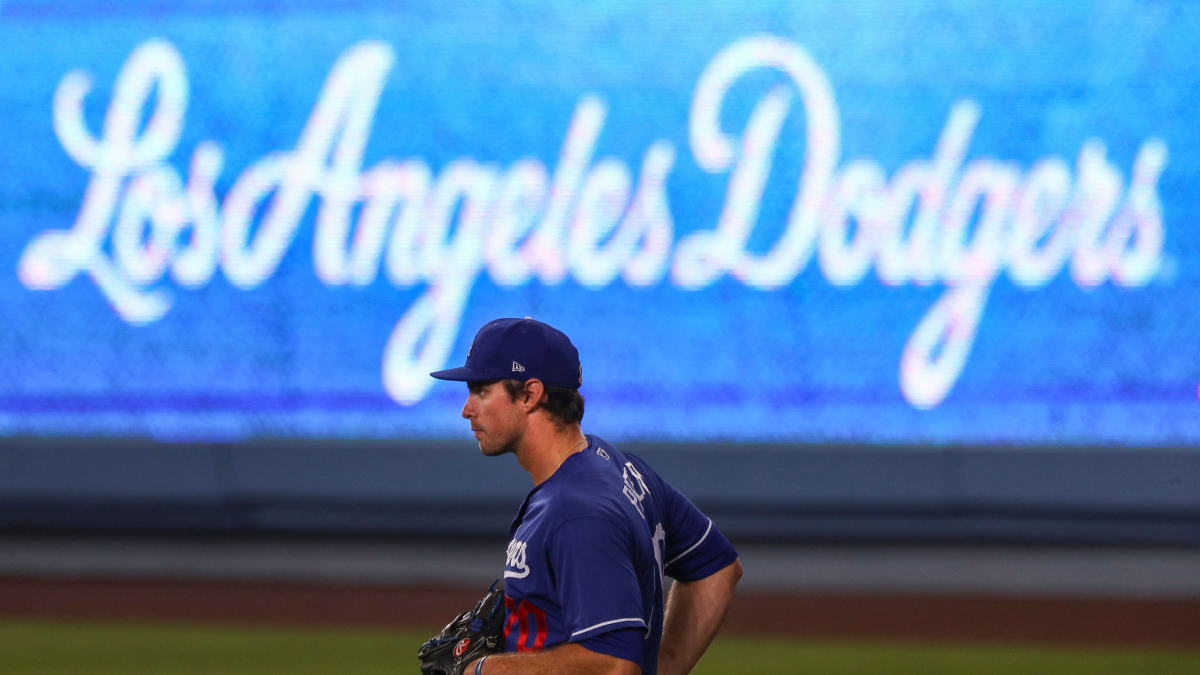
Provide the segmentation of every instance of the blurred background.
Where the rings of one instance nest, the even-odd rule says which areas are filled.
[[[512,457],[482,458],[460,413],[466,389],[426,375],[464,361],[476,330],[490,318],[532,316],[567,332],[581,353],[586,430],[641,456],[703,509],[738,548],[747,571],[722,635],[695,672],[1200,673],[1200,191],[1200,70],[1193,59],[1200,9],[1187,2],[711,2],[396,2],[315,0],[136,2],[0,0],[0,531],[0,673],[256,673],[415,672],[417,646],[500,577],[509,522],[532,483]]]

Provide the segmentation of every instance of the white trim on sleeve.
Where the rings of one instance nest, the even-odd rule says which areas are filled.
[[[694,544],[686,550],[671,560],[666,563],[666,565],[670,565],[689,554],[701,544],[706,539],[712,528],[712,521],[709,519],[707,528],[703,536]]]
[[[645,627],[645,621],[641,618],[634,617],[636,618],[625,618],[606,621],[575,632],[571,634],[570,638],[573,638],[581,634],[606,626],[618,623],[629,622],[635,622]]]

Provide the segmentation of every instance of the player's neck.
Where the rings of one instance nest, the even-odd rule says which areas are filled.
[[[539,485],[552,476],[569,456],[582,450],[587,444],[578,424],[571,425],[561,428],[552,423],[530,425],[527,429],[521,446],[516,453],[519,463],[531,476],[535,485]]]

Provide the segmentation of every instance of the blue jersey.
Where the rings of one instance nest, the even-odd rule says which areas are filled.
[[[512,525],[505,570],[506,609],[505,652],[537,651],[566,642],[580,643],[588,649],[636,662],[645,675],[655,674],[663,626],[663,575],[686,581],[702,579],[733,563],[738,556],[731,545],[690,501],[662,480],[641,458],[622,453],[601,439],[588,435],[589,447],[568,457],[558,470],[528,494]]]

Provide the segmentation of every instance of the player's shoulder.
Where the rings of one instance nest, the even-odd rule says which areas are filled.
[[[628,467],[632,467],[644,481],[659,485],[663,483],[662,479],[654,468],[640,456],[633,453],[621,450],[604,440],[594,436],[588,436],[590,440],[598,453],[613,463],[614,467],[624,475]]]
[[[595,435],[588,434],[586,436],[589,442],[589,450],[593,451],[597,456],[618,468],[622,467],[629,461],[634,461],[638,466],[645,465],[645,461],[631,453],[619,449],[611,443]]]
[[[648,476],[653,478],[657,482],[661,480],[655,471],[644,459],[633,453],[622,451],[612,444],[594,435],[588,435],[589,449],[595,456],[604,461],[597,463],[613,471],[614,475],[620,476],[622,482],[628,479],[628,474],[630,467],[644,478]]]
[[[625,503],[623,469],[629,458],[610,444],[590,435],[589,444],[586,449],[568,458],[552,478],[545,483],[542,491],[544,499],[551,503],[552,520],[561,522],[584,517],[622,518]]]

